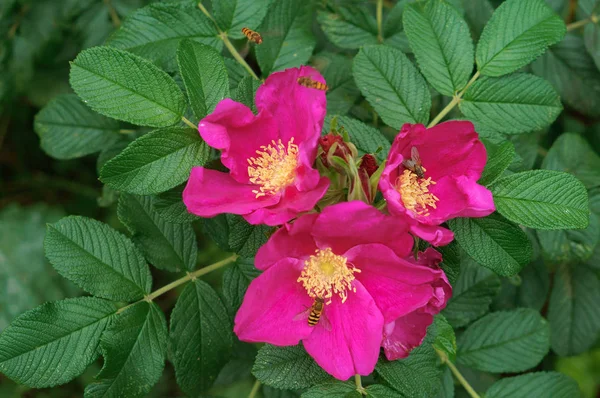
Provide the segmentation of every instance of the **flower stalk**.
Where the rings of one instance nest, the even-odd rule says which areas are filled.
[[[377,38],[379,43],[383,43],[382,22],[382,18],[383,0],[377,0],[376,16],[378,32],[378,36]]]
[[[480,73],[478,70],[471,79],[463,89],[454,96],[452,100],[434,119],[427,127],[430,128],[436,125],[456,106],[460,101],[462,97],[469,87],[478,79],[480,75]]]
[[[585,19],[568,24],[566,27],[567,32],[577,29],[586,25],[590,23],[596,23],[598,22],[598,18],[599,17],[594,14],[591,15],[591,16]]]
[[[197,128],[198,127],[189,120],[183,116],[182,117],[182,121],[191,128],[196,130]]]

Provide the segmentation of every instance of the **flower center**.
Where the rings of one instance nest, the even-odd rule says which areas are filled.
[[[330,304],[332,296],[336,294],[342,299],[342,303],[346,301],[348,291],[356,292],[356,288],[351,285],[355,278],[354,273],[360,273],[360,270],[347,263],[346,257],[334,254],[330,248],[322,250],[318,249],[315,254],[305,261],[305,266],[300,276],[297,281],[302,283],[309,296],[313,298],[320,298],[326,300],[326,304]]]
[[[397,178],[395,186],[397,190],[401,195],[403,204],[406,209],[410,210],[419,215],[426,216],[430,215],[428,208],[436,209],[436,203],[440,199],[433,194],[429,192],[429,186],[437,183],[431,180],[431,177],[426,178],[419,178],[416,173],[412,172],[411,170],[405,169],[401,175]]]
[[[282,143],[281,139],[266,146],[262,146],[256,151],[257,156],[248,159],[248,173],[250,182],[260,186],[260,188],[252,191],[256,196],[256,198],[270,194],[276,194],[293,183],[296,176],[297,161],[298,153],[298,146],[294,144],[292,139],[288,142],[287,147]]]

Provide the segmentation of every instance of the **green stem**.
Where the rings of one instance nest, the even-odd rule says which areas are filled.
[[[377,21],[378,35],[378,41],[379,43],[383,43],[382,22],[382,20],[383,0],[377,0],[376,17]]]
[[[430,128],[436,125],[456,106],[460,101],[462,97],[466,91],[480,76],[480,72],[478,70],[471,79],[463,89],[453,97],[452,101],[437,115],[427,127]]]
[[[567,31],[571,31],[577,29],[586,25],[590,23],[597,23],[598,21],[598,17],[594,14],[591,15],[591,16],[587,18],[567,25],[566,28]]]
[[[256,380],[248,396],[248,398],[254,398],[260,389],[261,383],[259,380]]]
[[[362,382],[361,377],[359,374],[355,374],[355,379],[356,391],[363,395],[367,395],[366,390],[362,385]]]
[[[120,28],[121,23],[120,19],[115,9],[112,5],[110,0],[104,0],[104,2],[107,7],[113,24],[116,28]]]
[[[219,36],[223,41],[226,47],[237,62],[245,68],[248,72],[254,79],[259,80],[259,78],[233,45],[230,41],[228,37],[226,32],[222,31],[218,25],[217,22],[200,1],[198,4],[199,9],[210,19],[212,20],[219,34]]]
[[[186,124],[193,129],[197,129],[198,127],[186,118],[182,116],[182,121]]]
[[[468,382],[462,375],[452,362],[448,360],[445,361],[446,364],[450,369],[456,378],[467,392],[472,398],[480,398],[480,397],[476,391],[472,388]]]

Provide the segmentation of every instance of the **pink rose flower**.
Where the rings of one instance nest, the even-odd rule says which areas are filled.
[[[235,319],[234,331],[241,340],[249,342],[264,342],[280,346],[297,345],[301,340],[307,351],[323,369],[342,381],[355,374],[368,375],[374,370],[382,343],[394,358],[402,356],[395,347],[401,344],[408,350],[422,340],[429,319],[419,319],[417,326],[412,319],[423,312],[426,316],[440,310],[451,295],[451,289],[442,270],[433,263],[429,266],[421,265],[432,258],[437,262],[440,256],[430,248],[418,263],[410,260],[413,241],[406,225],[359,200],[326,207],[321,214],[307,214],[278,230],[258,252],[255,261],[256,268],[265,271],[251,283]],[[312,306],[321,299],[323,310],[315,325],[308,325]],[[383,342],[384,326],[389,332]]]
[[[403,218],[409,225],[412,233],[436,246],[448,244],[453,238],[453,232],[439,225],[450,219],[458,217],[484,217],[496,211],[491,192],[477,183],[485,166],[487,157],[485,148],[479,139],[472,123],[467,121],[449,121],[428,129],[420,124],[415,125],[405,124],[393,142],[379,185],[391,214]],[[420,157],[420,171],[417,163],[414,155]]]
[[[221,151],[221,162],[229,169],[229,173],[198,167],[193,168],[182,198],[190,212],[202,217],[211,217],[223,213],[241,214],[250,224],[279,225],[295,217],[302,212],[311,210],[328,189],[329,180],[321,176],[313,166],[317,153],[317,146],[326,110],[325,92],[302,86],[297,82],[298,77],[307,76],[316,81],[325,82],[322,76],[313,68],[305,66],[271,74],[257,91],[255,100],[258,114],[254,115],[247,106],[229,99],[222,100],[211,114],[200,121],[198,131],[207,144]]]

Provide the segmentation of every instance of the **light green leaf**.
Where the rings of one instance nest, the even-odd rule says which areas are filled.
[[[576,382],[564,374],[556,372],[536,372],[523,375],[501,379],[492,385],[485,394],[485,398],[528,398],[532,397],[543,398],[572,398],[580,396],[580,392]]]
[[[101,181],[115,189],[136,194],[145,195],[164,192],[186,181],[189,177],[190,171],[193,166],[202,165],[209,159],[210,149],[200,137],[197,131],[188,128],[172,127],[153,131],[139,138],[133,142],[122,152],[108,162],[102,169],[100,175]]]
[[[586,188],[592,188],[600,185],[600,157],[583,137],[578,134],[572,133],[564,133],[559,136],[550,149],[542,164],[542,168],[550,170],[564,171],[572,174],[585,184]]]
[[[499,76],[510,73],[528,64],[541,55],[550,46],[562,40],[566,32],[565,24],[543,0],[507,0],[498,7],[482,32],[476,51],[476,60],[479,73],[488,76]]]
[[[570,33],[558,44],[550,48],[546,54],[532,64],[532,71],[550,82],[560,94],[564,102],[570,106],[587,115],[594,116],[600,116],[600,74],[593,60],[586,51],[581,37]]]
[[[223,297],[230,313],[235,314],[241,305],[247,289],[251,281],[258,276],[261,272],[254,267],[254,260],[247,258],[240,258],[232,265],[227,268],[223,274]]]
[[[378,43],[377,34],[378,36],[377,23],[375,17],[370,8],[365,6],[350,6],[348,7],[336,7],[336,13],[331,13],[319,11],[317,15],[317,19],[326,36],[332,43],[341,48],[350,49],[357,49],[365,45],[374,44]]]
[[[74,94],[64,94],[56,97],[45,106],[35,117],[34,128],[41,140],[40,144],[42,148],[48,155],[58,159],[70,159],[80,157],[97,152],[111,145],[119,139],[119,123],[94,112],[86,106]]]
[[[98,356],[98,346],[101,334],[107,325],[109,319],[118,309],[112,302],[90,297],[82,297],[44,304],[21,315],[0,335],[0,371],[8,377],[21,384],[36,388],[51,387],[66,383],[82,373]]]
[[[366,46],[361,49],[354,60],[353,70],[355,80],[360,90],[385,123],[398,130],[405,123],[426,123],[429,119],[429,113],[431,106],[431,97],[425,81],[407,57],[400,51],[384,46]]]
[[[449,225],[461,247],[478,263],[490,269],[500,276],[511,276],[517,274],[523,267],[531,261],[533,249],[527,235],[516,225],[495,213],[485,218],[457,218],[449,221]]]
[[[327,92],[327,112],[330,114],[336,114],[343,115],[347,114],[350,109],[360,96],[360,92],[357,87],[352,76],[352,59],[340,54],[325,51],[318,54],[311,59],[312,65],[321,72],[326,81],[329,88]]]
[[[459,364],[483,371],[494,373],[512,373],[521,372],[536,366],[549,351],[550,341],[550,332],[547,321],[536,311],[531,309],[519,309],[512,311],[505,311],[489,314],[474,323],[459,337],[458,344],[459,349],[457,360]]]
[[[562,265],[558,267],[555,277],[548,310],[548,319],[550,323],[552,350],[561,356],[570,356],[579,354],[591,348],[596,341],[600,332],[600,289],[600,281],[595,273],[579,264],[572,267]]]
[[[460,274],[456,283],[453,287],[453,294],[442,313],[447,320],[453,327],[457,328],[465,326],[487,313],[492,302],[500,290],[500,278],[490,270],[481,266],[465,255],[461,264]]]
[[[276,71],[299,66],[306,63],[310,57],[316,44],[311,28],[312,16],[312,7],[310,2],[300,0],[276,1],[270,8],[258,31],[269,35],[267,40],[255,48],[256,57],[264,77]]]
[[[132,234],[132,239],[145,256],[149,263],[158,268],[173,272],[178,272],[182,270],[193,270],[196,264],[197,254],[197,247],[196,236],[191,224],[175,224],[165,221],[154,209],[152,196],[141,196],[122,193],[119,198],[118,216],[120,220]]]
[[[181,1],[177,2],[168,2],[151,4],[134,12],[126,18],[120,28],[107,40],[107,45],[134,53],[155,63],[160,67],[170,72],[175,71],[177,67],[175,56],[179,42],[184,39],[189,39],[212,47],[220,51],[222,47],[222,40],[218,37],[218,33],[213,23],[193,2]]]
[[[493,182],[502,175],[502,174],[511,164],[516,154],[514,145],[509,140],[497,145],[491,143],[484,140],[487,152],[487,162],[478,183],[485,186],[489,186]]]
[[[200,219],[197,216],[188,212],[186,207],[182,200],[182,195],[184,186],[182,185],[158,195],[153,202],[153,206],[157,213],[166,221],[171,223],[184,224],[190,223]]]
[[[143,126],[164,127],[172,125],[179,122],[185,111],[185,99],[174,80],[166,73],[144,59],[124,51],[106,47],[94,47],[80,53],[71,64],[70,81],[72,88],[87,105],[97,112],[110,117]]]
[[[105,364],[97,377],[98,381],[88,385],[85,390],[85,398],[117,398],[124,397],[133,398],[145,396],[159,379],[163,371],[167,345],[167,327],[164,315],[156,304],[142,301],[126,309],[117,315],[111,324],[102,335],[100,345]]]
[[[233,39],[240,39],[245,37],[241,30],[245,27],[252,29],[256,29],[263,20],[273,0],[212,0],[213,13],[216,21],[222,31],[227,32],[228,36]]]
[[[514,174],[501,178],[494,183],[491,188],[497,210],[508,219],[524,226],[537,229],[549,229],[586,228],[588,224],[589,213],[587,192],[583,184],[574,177],[566,173],[544,170],[534,170]]]
[[[259,248],[266,242],[273,229],[264,225],[251,225],[240,216],[229,214],[224,214],[216,217],[204,220],[204,226],[205,232],[209,234],[222,249],[226,251],[232,251],[238,254],[242,257],[250,258],[254,257]]]
[[[131,301],[140,299],[150,291],[152,281],[149,269],[142,255],[129,239],[105,224],[95,220],[78,216],[70,216],[47,226],[47,232],[44,244],[46,256],[59,273],[93,295],[109,299],[123,301]]]
[[[215,291],[203,281],[195,280],[187,286],[180,296],[175,307],[171,318],[170,337],[172,356],[178,384],[184,392],[192,396],[196,396],[210,387],[223,367],[230,359],[233,343],[232,327],[225,308]]]
[[[467,24],[455,7],[444,1],[437,0],[433,1],[413,3],[405,7],[403,19],[404,28],[420,68],[427,81],[440,93],[448,96],[452,96],[466,85],[473,69],[474,49]]]
[[[201,119],[213,112],[218,102],[226,98],[230,97],[228,76],[223,59],[219,53],[211,47],[187,39],[180,42],[177,52],[177,60],[182,78],[183,78],[191,107],[197,119]]]
[[[331,378],[324,370],[319,367],[313,359],[309,356],[301,345],[285,347],[279,347],[267,344],[258,351],[252,372],[254,376],[264,384],[270,386],[282,389],[297,389],[309,387]]]
[[[519,134],[539,130],[551,124],[562,111],[562,107],[559,96],[550,84],[543,79],[532,75],[520,73],[496,78],[489,78],[485,77],[475,82],[465,93],[459,104],[459,108],[468,119],[480,124],[489,129],[506,134]]]
[[[385,160],[391,146],[389,141],[385,137],[379,130],[356,119],[345,116],[337,116],[337,127],[343,126],[348,133],[350,140],[357,148],[360,155],[369,153],[374,154],[380,162]],[[330,128],[331,122],[334,116],[328,115],[323,124],[322,134],[328,133]]]

